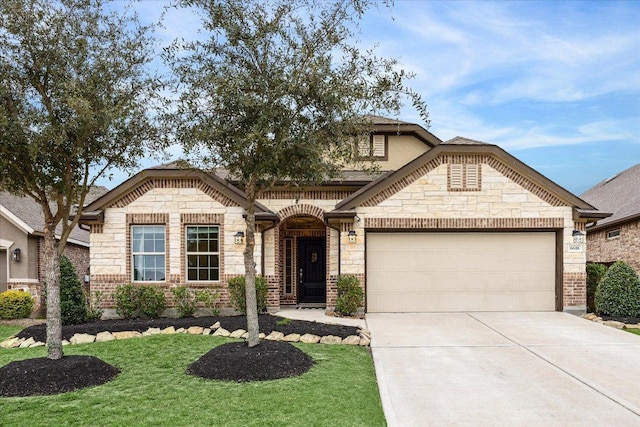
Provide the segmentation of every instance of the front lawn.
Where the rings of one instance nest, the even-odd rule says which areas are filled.
[[[640,329],[636,328],[625,328],[624,330],[631,333],[638,335],[640,335]]]
[[[1,342],[16,334],[21,330],[25,328],[20,326],[4,325],[0,325],[0,342]]]
[[[65,354],[93,355],[120,369],[121,373],[115,380],[100,386],[60,395],[22,398],[0,398],[0,418],[5,426],[55,426],[76,425],[109,426],[135,425],[178,426],[383,426],[385,422],[377,387],[372,359],[367,348],[342,345],[295,344],[313,358],[317,364],[308,372],[298,377],[265,382],[234,383],[206,380],[185,374],[186,367],[214,347],[230,340],[216,337],[175,334],[65,347]],[[0,367],[15,360],[47,355],[44,348],[0,350]]]

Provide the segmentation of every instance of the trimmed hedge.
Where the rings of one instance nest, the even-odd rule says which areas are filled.
[[[245,314],[246,314],[246,293],[245,276],[240,276],[229,279],[228,285],[231,302],[235,308]],[[266,311],[268,291],[268,286],[265,279],[260,276],[256,276],[255,281],[257,305],[258,312],[262,312]]]
[[[34,302],[32,296],[27,292],[16,290],[10,290],[0,293],[0,319],[17,319],[29,317],[33,308]]]
[[[357,312],[358,307],[363,306],[364,297],[364,293],[359,280],[354,275],[340,275],[337,281],[337,285],[338,295],[336,299],[336,311],[341,314],[349,316]]]
[[[116,287],[114,294],[114,298],[116,302],[116,313],[120,316],[126,319],[130,319],[138,317],[142,315],[149,318],[158,318],[166,306],[166,298],[164,294],[164,290],[151,285],[140,285],[127,284]]]
[[[77,324],[86,322],[87,318],[87,310],[85,298],[80,280],[72,263],[66,256],[60,256],[60,296],[61,320],[63,325]]]
[[[587,263],[586,267],[587,277],[587,312],[594,312],[595,310],[594,300],[597,287],[600,281],[604,276],[607,270],[606,266],[602,264],[591,263]]]
[[[618,261],[610,267],[598,285],[595,294],[595,304],[596,312],[600,314],[618,317],[640,317],[640,280],[636,272],[626,263],[622,261]]]

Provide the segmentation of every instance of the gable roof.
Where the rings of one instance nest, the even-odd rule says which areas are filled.
[[[126,204],[140,196],[154,186],[148,184],[154,180],[179,179],[198,179],[221,195],[221,198],[246,209],[247,201],[246,194],[230,183],[216,176],[194,168],[181,168],[173,164],[168,164],[143,170],[86,206],[81,218],[81,222],[101,221],[102,210],[124,200]],[[256,202],[256,214],[270,213],[267,207]]]
[[[640,218],[640,163],[624,171],[597,184],[582,194],[580,197],[602,210],[613,213],[610,217],[602,220],[595,225],[590,226],[588,230],[595,230],[611,226]]]
[[[0,192],[0,214],[6,218],[25,233],[31,235],[42,235],[44,228],[44,217],[40,205],[30,197],[14,195],[7,192]],[[76,226],[71,232],[68,240],[70,243],[79,244],[85,246],[89,245],[89,232]],[[105,187],[100,186],[96,186],[91,188],[86,197],[88,203],[103,195],[108,191]],[[62,225],[59,223],[55,233],[58,238],[62,231]]]
[[[373,126],[372,133],[376,134],[399,135],[411,135],[430,147],[436,146],[442,143],[440,139],[430,132],[421,126],[417,124],[375,115],[367,115],[363,117],[374,125]]]
[[[461,137],[457,137],[433,148],[398,170],[382,176],[336,205],[336,211],[353,209],[366,203],[375,204],[400,190],[426,173],[439,165],[438,158],[445,155],[488,155],[498,160],[503,168],[513,170],[527,181],[537,195],[551,199],[556,205],[563,204],[576,208],[581,218],[600,217],[596,209],[592,206],[520,161],[497,146]]]

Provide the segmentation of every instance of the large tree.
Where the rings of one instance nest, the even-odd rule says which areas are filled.
[[[60,284],[59,256],[63,253],[69,234],[79,219],[87,193],[98,178],[111,168],[131,168],[143,154],[146,142],[156,138],[149,108],[157,85],[149,76],[146,66],[153,58],[153,44],[149,28],[140,25],[136,16],[128,12],[116,13],[105,11],[101,0],[3,0],[0,4],[0,169],[0,189],[33,198],[41,206],[44,216],[44,248],[42,260],[46,285],[47,333],[48,357],[55,360],[63,356],[61,341]]]
[[[220,166],[229,170],[246,194],[246,243],[244,254],[249,346],[258,345],[258,320],[256,307],[254,246],[255,242],[255,201],[260,192],[267,190],[283,180],[299,185],[317,182],[339,173],[341,165],[352,161],[355,153],[353,142],[348,136],[368,131],[364,114],[397,114],[403,99],[410,99],[426,121],[426,108],[420,97],[404,85],[408,75],[399,68],[396,60],[376,57],[369,51],[362,51],[353,43],[359,20],[373,2],[366,0],[316,1],[312,0],[182,0],[179,4],[197,11],[202,19],[203,33],[199,40],[177,42],[165,51],[165,58],[179,80],[179,100],[170,114],[178,139],[190,153],[201,153],[207,166]]]

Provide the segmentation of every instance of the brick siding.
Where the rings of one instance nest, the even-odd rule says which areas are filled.
[[[638,274],[640,274],[640,220],[635,220],[627,223],[593,232],[587,232],[587,262],[610,263],[621,260],[626,262],[633,267]],[[607,232],[620,228],[620,236],[612,239],[607,239]]]

